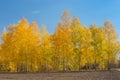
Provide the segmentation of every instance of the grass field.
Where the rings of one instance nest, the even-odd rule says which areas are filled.
[[[63,72],[55,73],[8,73],[10,74],[6,73],[1,73],[0,76],[0,80],[120,80],[120,72],[118,71],[89,71],[87,72],[83,71],[85,72],[71,72],[61,73]]]

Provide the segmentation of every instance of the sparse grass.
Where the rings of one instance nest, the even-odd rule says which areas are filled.
[[[59,72],[45,73],[1,73],[0,76],[0,80],[120,80],[120,72],[118,71],[112,70],[110,71],[87,71],[81,72],[83,71],[79,72],[64,72],[66,73]]]

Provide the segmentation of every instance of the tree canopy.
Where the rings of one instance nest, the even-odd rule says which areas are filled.
[[[27,19],[24,18],[14,25],[10,25],[7,29],[5,27],[2,33],[2,41],[0,47],[0,71],[7,72],[38,72],[59,71],[77,71],[85,69],[98,69],[102,70],[109,69],[111,64],[117,64],[117,59],[116,55],[119,53],[120,49],[120,44],[118,40],[117,35],[113,26],[109,21],[105,21],[103,26],[98,27],[96,24],[93,24],[88,27],[86,26],[82,26],[78,18],[76,17],[71,17],[69,13],[70,12],[65,11],[61,17],[61,20],[58,24],[53,34],[48,33],[48,32],[45,26],[43,25],[39,28],[36,22],[28,23]]]

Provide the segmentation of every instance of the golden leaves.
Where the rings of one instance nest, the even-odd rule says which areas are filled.
[[[90,26],[90,28],[86,27],[87,26],[83,27],[77,17],[75,17],[72,19],[68,12],[64,12],[62,16],[62,21],[58,23],[58,24],[54,33],[53,34],[49,34],[46,28],[43,24],[41,28],[39,28],[36,22],[33,22],[29,24],[27,20],[24,18],[17,23],[19,24],[13,25],[8,26],[8,30],[4,29],[2,35],[2,40],[0,52],[0,59],[1,63],[3,66],[3,70],[16,72],[17,71],[21,72],[24,71],[30,72],[39,71],[46,71],[53,70],[51,71],[66,70],[76,70],[76,71],[87,66],[88,66],[90,70],[95,65],[96,70],[97,69],[104,69],[108,67],[107,65],[109,61],[110,62],[116,63],[116,55],[118,52],[120,48],[120,44],[117,40],[117,35],[112,24],[107,21],[104,25],[105,26],[97,27],[95,24]],[[97,64],[99,65],[97,67],[96,63]]]

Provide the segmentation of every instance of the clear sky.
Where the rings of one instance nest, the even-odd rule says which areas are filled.
[[[120,39],[120,0],[0,0],[0,35],[4,27],[9,27],[7,26],[11,24],[15,24],[23,17],[27,18],[27,19],[29,22],[36,21],[40,27],[43,23],[46,26],[49,33],[53,33],[58,22],[59,20],[60,22],[60,17],[64,10],[68,10],[70,12],[71,16],[77,16],[82,24],[82,25],[86,25],[88,26],[95,23],[98,25],[96,26],[102,26],[104,21],[107,20],[109,20],[114,26],[119,36],[119,41]]]

